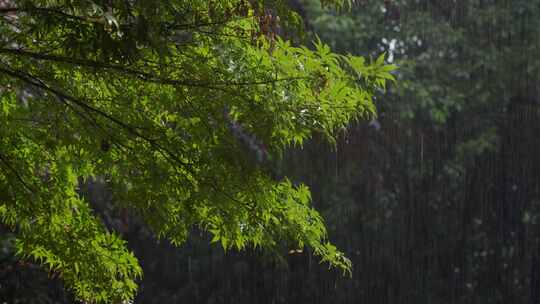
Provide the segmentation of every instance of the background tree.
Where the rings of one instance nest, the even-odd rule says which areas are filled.
[[[537,1],[461,1],[450,3],[435,1],[387,1],[380,3],[369,1],[358,2],[352,16],[338,16],[336,12],[323,10],[315,3],[306,0],[304,8],[311,27],[321,38],[339,51],[377,54],[385,50],[399,67],[399,84],[378,101],[379,117],[369,124],[361,124],[344,135],[336,151],[327,154],[318,178],[307,170],[302,174],[312,187],[314,200],[329,220],[330,233],[352,258],[356,270],[351,281],[344,282],[338,291],[324,292],[325,304],[336,294],[343,295],[343,302],[362,301],[376,303],[534,303],[538,296],[538,249],[536,214],[540,185],[538,151],[540,142],[535,134],[538,129],[538,61],[535,54],[539,47],[537,20],[538,6]],[[315,146],[311,155],[319,154],[320,146]],[[300,164],[295,155],[291,164]]]

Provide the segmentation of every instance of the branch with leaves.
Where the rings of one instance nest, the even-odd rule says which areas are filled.
[[[369,63],[361,57],[337,55],[318,40],[312,48],[294,46],[276,35],[245,35],[264,32],[264,1],[108,1],[107,7],[88,1],[14,1],[0,9],[0,14],[16,15],[16,21],[0,18],[0,83],[0,190],[6,199],[0,202],[0,221],[16,233],[18,255],[39,263],[60,276],[78,299],[91,303],[114,303],[133,299],[141,270],[134,256],[117,233],[108,231],[92,211],[87,199],[78,193],[79,182],[100,178],[106,181],[119,208],[130,208],[159,237],[181,246],[194,226],[207,231],[226,249],[244,249],[250,247],[277,248],[285,242],[297,248],[309,247],[322,260],[347,272],[351,262],[328,241],[322,217],[311,206],[308,187],[285,180],[276,180],[260,166],[250,164],[250,153],[260,162],[292,145],[301,145],[315,133],[323,133],[331,143],[339,130],[345,128],[351,120],[368,118],[376,115],[371,93],[384,87],[387,80],[393,81],[392,66],[386,65],[382,57]],[[188,43],[178,43],[179,27],[190,38]],[[285,11],[285,3],[274,1],[276,14]],[[31,88],[35,94],[20,95]],[[95,20],[107,20],[108,25]]]

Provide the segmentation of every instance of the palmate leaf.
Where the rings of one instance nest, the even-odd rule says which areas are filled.
[[[309,247],[328,264],[350,272],[351,262],[328,241],[322,218],[309,204],[311,198],[307,186],[272,179],[265,163],[292,144],[301,144],[315,132],[322,133],[332,142],[336,133],[350,121],[375,114],[370,92],[384,85],[392,69],[379,60],[369,64],[357,57],[333,54],[327,45],[317,40],[313,49],[294,46],[276,36],[264,21],[270,18],[260,7],[264,4],[238,0],[221,1],[111,1],[108,7],[89,1],[11,1],[8,8],[0,8],[0,63],[0,116],[0,219],[17,234],[17,254],[34,260],[60,276],[79,299],[89,303],[114,303],[132,299],[136,291],[136,281],[142,274],[137,261],[118,234],[106,230],[78,189],[80,182],[99,178],[107,182],[118,206],[129,208],[139,215],[157,235],[180,246],[193,226],[207,230],[226,249],[254,247],[271,248],[286,243]]]

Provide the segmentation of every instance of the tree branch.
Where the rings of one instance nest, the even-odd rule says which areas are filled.
[[[0,14],[23,13],[34,13],[52,14],[59,15],[66,18],[71,19],[92,23],[100,24],[102,25],[106,24],[105,18],[98,18],[72,15],[64,12],[54,7],[53,8],[35,7],[28,7],[24,8],[20,7],[7,7],[5,8],[0,8]]]
[[[235,82],[195,82],[162,77],[154,74],[133,69],[122,65],[112,64],[97,61],[52,55],[41,53],[30,52],[22,49],[0,48],[0,53],[9,54],[28,57],[39,60],[52,61],[56,62],[67,63],[90,68],[103,69],[111,69],[140,79],[144,81],[169,85],[174,85],[192,87],[196,87],[219,90],[222,90],[224,86],[247,86],[272,84],[280,82],[299,80],[307,80],[312,78],[307,76],[301,77],[292,77],[277,79],[273,79],[257,81]]]
[[[28,192],[33,193],[35,192],[24,180],[17,170],[12,166],[4,155],[0,153],[0,161],[8,170],[12,172],[12,173]]]

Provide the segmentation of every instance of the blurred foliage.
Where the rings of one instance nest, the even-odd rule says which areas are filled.
[[[539,25],[540,2],[536,1],[357,1],[351,15],[344,17],[311,1],[304,1],[306,18],[312,31],[339,51],[377,55],[386,51],[387,58],[398,66],[398,86],[390,88],[389,93],[376,97],[379,116],[370,123],[362,123],[343,134],[337,148],[326,152],[325,163],[314,178],[306,168],[325,149],[318,144],[309,145],[309,163],[299,164],[302,153],[291,156],[294,160],[287,164],[312,186],[314,201],[318,203],[337,242],[351,255],[355,270],[352,281],[345,282],[335,293],[346,293],[344,302],[398,303],[533,303],[539,300],[539,226],[530,219],[537,216],[540,193],[540,140],[536,134],[540,130],[538,53],[540,45]]]

